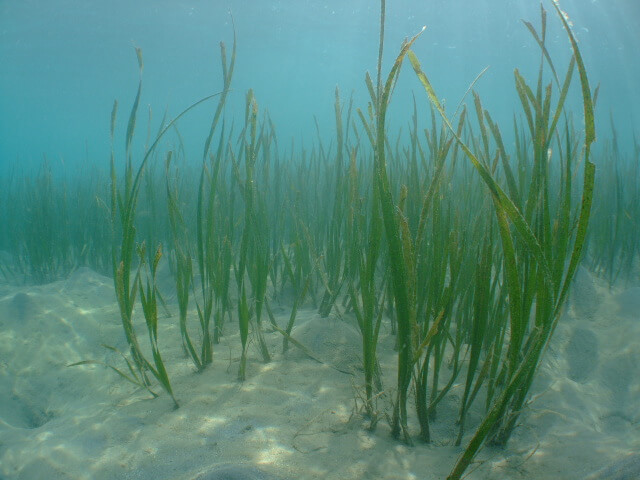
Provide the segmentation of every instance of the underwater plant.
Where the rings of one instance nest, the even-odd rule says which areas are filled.
[[[516,69],[516,86],[532,140],[533,168],[518,170],[520,177],[517,183],[504,150],[499,129],[474,92],[475,103],[482,142],[470,145],[461,137],[461,129],[453,126],[411,47],[421,33],[404,42],[384,84],[380,75],[384,33],[385,4],[382,0],[377,89],[367,80],[375,110],[375,162],[373,180],[374,198],[378,197],[387,244],[397,324],[398,382],[391,427],[393,435],[411,441],[407,426],[407,394],[411,381],[411,372],[423,353],[441,349],[435,341],[451,306],[447,300],[442,301],[440,313],[418,340],[418,297],[416,283],[416,251],[420,250],[424,226],[449,143],[441,142],[446,148],[443,156],[434,155],[436,171],[425,194],[417,234],[413,235],[403,212],[408,188],[403,186],[395,203],[388,175],[385,121],[389,98],[404,59],[408,57],[416,74],[452,139],[469,160],[488,190],[496,220],[503,258],[501,270],[508,298],[508,336],[505,326],[492,329],[493,340],[488,337],[490,298],[495,298],[497,281],[492,266],[495,261],[491,229],[481,241],[480,264],[475,275],[472,320],[466,335],[471,343],[465,390],[461,401],[459,443],[462,437],[465,413],[483,381],[492,374],[487,411],[465,451],[449,476],[451,480],[459,479],[486,440],[503,445],[510,436],[525,402],[543,352],[555,328],[583,250],[591,209],[595,170],[590,158],[590,147],[595,138],[593,102],[586,71],[576,41],[558,5],[554,5],[570,40],[573,56],[562,85],[546,48],[546,11],[541,7],[541,34],[525,22],[542,51],[536,90],[531,89]],[[572,180],[576,166],[566,119],[564,151],[558,125],[563,117],[566,97],[576,65],[582,87],[585,127],[582,198],[578,205],[573,203]],[[419,416],[423,440],[429,441],[428,416],[434,412],[422,396],[426,389],[427,356],[415,376]],[[553,141],[558,143],[562,167],[559,180],[560,200],[553,203],[549,193],[551,182],[547,153]],[[486,362],[478,373],[482,346],[500,345],[499,364]],[[555,108],[551,109],[552,84],[543,87],[543,67],[548,63],[560,91]],[[450,279],[446,292],[456,292],[455,280],[460,267],[455,258],[444,254],[452,262],[444,270]],[[502,160],[508,191],[503,190],[495,173],[498,159]],[[499,151],[490,164],[489,131],[493,136]],[[453,351],[460,352],[460,341],[452,340]],[[437,384],[434,380],[432,399],[436,398]],[[504,357],[501,352],[503,344],[507,344]],[[439,360],[435,356],[436,374]]]
[[[553,117],[550,110],[551,85],[542,90],[542,71],[545,60],[555,70],[545,47],[546,29],[546,11],[541,7],[542,28],[540,36],[527,24],[543,52],[535,95],[516,70],[516,85],[534,142],[534,163],[527,202],[519,207],[497,182],[486,164],[482,163],[454,130],[443,107],[413,52],[408,53],[415,72],[433,104],[490,191],[498,223],[504,257],[505,280],[509,292],[510,336],[506,365],[500,375],[505,386],[490,408],[467,447],[449,476],[449,480],[458,480],[488,437],[496,444],[505,444],[513,430],[532,383],[544,349],[548,343],[558,321],[572,280],[581,257],[590,216],[595,176],[595,166],[590,158],[591,145],[595,139],[595,128],[592,97],[587,75],[578,46],[564,15],[555,1],[554,7],[568,35],[574,55],[567,72]],[[556,126],[563,112],[566,97],[575,65],[577,65],[582,90],[585,122],[583,188],[575,234],[571,232],[573,157],[568,147],[563,160],[564,170],[561,180],[561,199],[553,217],[550,207],[548,170],[546,152],[554,138]],[[529,312],[535,299],[534,325],[529,329]],[[511,225],[517,234],[517,243]]]
[[[143,255],[139,255],[140,259],[133,281],[131,277],[133,266],[134,250],[145,253],[144,246],[136,248],[136,233],[135,218],[141,182],[147,164],[163,136],[172,128],[180,118],[197,106],[212,98],[218,97],[219,106],[226,98],[224,91],[205,97],[186,108],[165,125],[161,126],[160,130],[146,151],[135,175],[133,167],[131,145],[134,134],[142,86],[143,63],[141,50],[136,48],[140,77],[137,93],[130,114],[126,132],[125,145],[126,160],[123,191],[118,188],[113,143],[118,103],[114,102],[111,118],[111,138],[112,142],[111,167],[111,219],[113,235],[112,260],[114,283],[123,328],[135,367],[145,386],[151,385],[146,372],[150,371],[172,397],[177,408],[163,361],[157,349],[157,318],[155,273],[159,259],[157,252],[150,265],[152,282],[147,284],[147,290],[143,294],[141,279],[141,269],[143,265]],[[133,323],[133,311],[137,295],[140,287],[146,323],[149,330],[155,367],[147,360],[140,346]],[[161,253],[160,245],[156,251]]]

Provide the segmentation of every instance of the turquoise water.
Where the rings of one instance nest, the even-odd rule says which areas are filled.
[[[309,146],[316,136],[313,115],[317,116],[321,135],[329,139],[333,133],[332,107],[334,87],[339,86],[345,98],[353,92],[357,106],[367,102],[363,73],[376,71],[379,4],[368,0],[338,1],[140,1],[89,2],[69,0],[51,2],[1,0],[0,11],[0,168],[16,164],[39,165],[44,155],[72,166],[88,161],[102,165],[108,158],[109,113],[114,99],[118,99],[123,107],[133,101],[138,72],[133,46],[142,48],[145,59],[145,86],[141,105],[151,106],[158,122],[166,108],[172,114],[198,99],[221,88],[217,42],[231,43],[233,33],[229,13],[233,13],[238,39],[238,61],[228,115],[241,121],[246,89],[253,88],[261,108],[267,108],[276,125],[281,143],[292,139]],[[502,125],[510,122],[515,98],[512,73],[517,66],[529,79],[537,67],[538,49],[520,19],[539,25],[539,2],[516,0],[475,0],[471,6],[461,1],[401,1],[389,2],[385,64],[389,65],[402,40],[428,26],[414,48],[441,97],[453,108],[481,69],[491,67],[477,86],[485,105]],[[638,117],[640,66],[636,60],[640,42],[640,5],[634,0],[600,1],[566,0],[561,5],[573,21],[593,85],[601,84],[598,113],[603,135],[607,130],[610,111],[615,119],[626,146]],[[188,148],[198,151],[208,125],[206,112],[197,111],[181,124]],[[559,63],[570,53],[557,21],[549,21],[548,50]],[[392,109],[399,115],[410,107],[411,91],[419,91],[416,79],[404,74]],[[397,127],[404,126],[404,114]],[[551,2],[544,6],[551,12]]]

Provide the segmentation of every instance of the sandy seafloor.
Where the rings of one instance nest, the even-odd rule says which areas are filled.
[[[453,445],[457,404],[455,396],[461,394],[463,378],[441,405],[432,428],[433,444],[408,447],[391,439],[387,422],[382,418],[374,434],[365,429],[366,420],[355,411],[354,398],[363,381],[361,374],[349,375],[327,365],[332,362],[344,371],[357,362],[359,336],[353,326],[336,318],[320,319],[310,304],[298,312],[295,334],[328,361],[318,364],[292,347],[287,356],[281,353],[282,336],[276,332],[266,333],[274,361],[264,365],[254,344],[250,350],[247,381],[237,382],[239,339],[235,322],[227,325],[227,334],[215,348],[213,365],[197,374],[181,346],[176,307],[169,297],[170,318],[160,318],[160,344],[180,407],[176,411],[165,393],[155,400],[102,365],[67,367],[70,363],[93,358],[125,369],[121,359],[101,346],[102,342],[126,350],[111,280],[82,267],[67,279],[41,286],[12,286],[0,283],[0,480],[13,479],[170,479],[174,480],[239,478],[330,479],[445,479],[462,449]],[[527,407],[507,449],[484,448],[467,479],[582,479],[601,468],[640,451],[640,285],[621,282],[613,288],[581,268],[573,292],[533,388],[533,400]],[[386,388],[394,386],[395,357],[392,337],[385,325],[378,349]],[[211,473],[220,464],[259,468],[265,475],[246,476]],[[288,320],[291,304],[271,302],[279,323]],[[620,480],[640,479],[640,461],[631,474],[607,474],[601,478]],[[480,399],[467,424],[477,424]],[[411,404],[411,428],[416,437],[418,430]],[[192,308],[189,320],[194,327],[198,320]],[[141,344],[148,345],[144,329],[140,331]],[[382,398],[379,409],[388,407]]]

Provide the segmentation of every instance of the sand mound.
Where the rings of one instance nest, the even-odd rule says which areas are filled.
[[[640,320],[640,287],[634,287],[616,295],[614,299],[618,305],[618,309],[617,314],[635,320]]]
[[[0,325],[7,328],[28,322],[33,318],[41,313],[42,310],[34,296],[24,292],[19,292],[12,296],[9,301],[2,302],[0,305]]]
[[[640,455],[630,455],[619,460],[600,471],[589,476],[584,480],[636,480],[640,479]]]
[[[581,383],[587,381],[598,366],[599,361],[598,350],[598,339],[593,331],[587,328],[577,327],[573,331],[565,348],[565,353],[569,367],[568,378]]]
[[[317,316],[294,328],[291,336],[307,347],[320,360],[343,371],[355,373],[362,368],[361,354],[362,344],[360,333],[350,325],[335,318],[323,318]],[[305,355],[299,350],[294,348],[291,352],[293,359]]]
[[[581,318],[592,319],[597,312],[602,300],[597,291],[594,280],[590,272],[584,266],[580,266],[577,270],[571,289],[570,302],[574,310],[577,317]]]
[[[241,465],[226,464],[214,467],[207,472],[201,474],[193,480],[278,480],[278,477],[265,473],[257,468]]]

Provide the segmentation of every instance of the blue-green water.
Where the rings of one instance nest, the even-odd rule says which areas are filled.
[[[88,160],[102,165],[108,158],[109,113],[114,99],[118,99],[126,112],[134,98],[138,72],[133,46],[142,48],[145,60],[143,107],[151,106],[158,122],[166,108],[172,114],[196,100],[221,88],[218,41],[232,42],[231,11],[238,35],[238,64],[227,115],[241,121],[246,89],[253,88],[261,108],[268,109],[277,127],[281,144],[292,138],[309,146],[316,136],[313,115],[317,116],[321,135],[329,138],[333,133],[333,90],[338,85],[344,97],[353,93],[357,106],[367,102],[364,74],[376,70],[379,4],[370,0],[340,1],[256,1],[153,1],[0,0],[0,168],[18,164],[38,165],[44,155],[72,166]],[[388,3],[386,65],[390,63],[403,39],[428,26],[414,48],[441,97],[453,108],[481,69],[491,67],[477,86],[485,105],[497,120],[510,121],[516,99],[512,73],[517,66],[528,78],[536,72],[538,48],[520,19],[539,25],[539,2],[526,0],[430,1],[401,0]],[[634,0],[565,0],[561,5],[573,22],[593,85],[600,84],[599,117],[604,137],[610,111],[616,121],[622,139],[628,141],[640,112],[640,65],[636,58],[640,45],[640,4]],[[200,152],[209,114],[200,110],[181,123],[188,147]],[[564,66],[570,50],[556,18],[551,18],[548,37],[549,51]],[[420,91],[415,77],[403,74],[393,106],[397,118],[410,107],[411,91]]]

